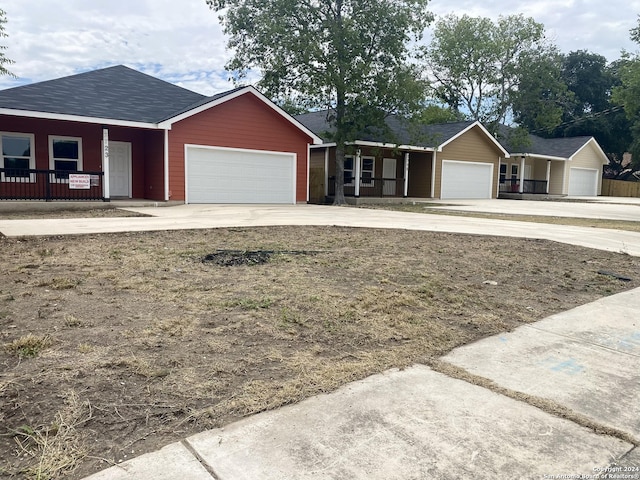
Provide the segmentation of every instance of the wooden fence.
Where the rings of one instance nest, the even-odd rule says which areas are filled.
[[[635,182],[607,179],[603,179],[602,184],[602,196],[627,197],[640,197],[640,182]]]

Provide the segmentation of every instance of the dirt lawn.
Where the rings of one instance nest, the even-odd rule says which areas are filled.
[[[267,227],[16,239],[0,238],[0,467],[0,478],[79,478],[208,428],[224,425],[243,416],[295,402],[389,368],[431,361],[460,345],[640,285],[640,258],[543,241],[422,232],[318,227]],[[629,283],[598,273],[602,269],[632,278]]]

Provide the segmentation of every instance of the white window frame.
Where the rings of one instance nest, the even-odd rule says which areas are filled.
[[[2,150],[2,139],[4,136],[13,137],[21,137],[28,138],[30,142],[30,146],[29,169],[35,169],[35,135],[33,134],[14,132],[0,132],[0,168],[5,168],[4,160],[5,156]],[[34,173],[30,173],[29,178],[23,177],[16,177],[8,176],[3,172],[0,179],[1,182],[18,183],[35,183],[36,177]]]
[[[356,157],[352,155],[345,155],[345,167],[343,170],[345,174],[347,171],[351,172],[351,177],[350,175],[351,181],[349,182],[344,181],[344,186],[354,186],[355,170],[355,161]],[[347,170],[346,165],[346,161],[348,160],[352,160],[352,168]],[[344,177],[346,180],[346,175]]]
[[[374,186],[375,170],[375,156],[361,156],[361,167],[360,171],[361,175],[361,186],[370,187]],[[372,168],[370,170],[366,170],[367,172],[371,171],[371,179],[368,183],[363,180],[365,170],[364,167],[364,160],[371,160],[372,164]]]
[[[50,170],[55,170],[55,160],[65,161],[69,161],[72,159],[56,159],[53,154],[53,145],[54,141],[76,141],[78,144],[78,153],[77,166],[76,171],[83,171],[83,160],[82,137],[63,136],[55,135],[49,135],[49,166]],[[68,183],[68,179],[60,178],[56,178],[55,174],[51,174],[52,182],[59,183]]]

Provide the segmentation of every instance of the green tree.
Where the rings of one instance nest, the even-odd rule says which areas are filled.
[[[424,49],[424,58],[435,81],[434,95],[453,109],[464,111],[470,118],[481,121],[491,127],[506,121],[510,114],[515,95],[523,78],[529,74],[530,66],[540,58],[548,55],[554,49],[545,42],[544,25],[522,15],[501,17],[495,22],[488,18],[448,15],[436,23],[431,44]]]
[[[336,186],[335,205],[344,203],[344,165],[345,143],[353,140],[367,127],[385,127],[384,118],[391,114],[406,114],[419,107],[424,97],[424,84],[415,65],[411,63],[410,42],[419,40],[433,17],[426,9],[429,0],[206,0],[209,7],[218,12],[225,32],[229,37],[228,46],[235,54],[226,67],[233,72],[236,83],[241,81],[251,69],[261,72],[260,86],[266,94],[283,103],[292,98],[308,110],[329,109],[328,118],[334,128],[328,133],[336,144]]]
[[[636,168],[640,168],[640,58],[637,54],[633,55],[625,52],[618,66],[618,72],[620,80],[620,85],[613,88],[612,99],[614,103],[623,107],[626,116],[630,124],[631,141],[628,150],[632,155],[633,163]]]
[[[566,110],[574,107],[574,97],[561,77],[563,61],[563,55],[552,51],[548,56],[538,56],[530,61],[526,74],[520,79],[517,90],[512,93],[512,111],[514,121],[521,127],[540,135],[550,134],[563,120],[563,115]]]
[[[0,75],[5,75],[14,76],[5,66],[15,63],[13,61],[6,57],[5,52],[8,48],[4,45],[0,45]],[[6,38],[7,36],[6,32],[4,27],[7,21],[6,18],[6,14],[4,10],[0,9],[0,38]]]
[[[612,73],[608,68],[607,61],[604,56],[583,50],[579,50],[570,53],[564,57],[561,75],[569,90],[573,92],[575,101],[573,109],[566,112],[564,120],[570,120],[572,116],[578,118],[590,113],[605,111],[609,106],[610,95],[614,80]]]

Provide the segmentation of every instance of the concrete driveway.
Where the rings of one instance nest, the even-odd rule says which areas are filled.
[[[496,199],[464,200],[436,200],[428,203],[443,204],[439,206],[435,205],[432,207],[441,210],[448,210],[481,213],[566,217],[631,221],[640,221],[640,198],[604,197],[576,197],[569,201],[539,201]],[[579,201],[589,198],[589,201]]]
[[[146,231],[287,225],[307,225],[402,229],[543,239],[603,250],[640,255],[640,233],[604,229],[475,218],[341,207],[306,205],[182,205],[173,207],[150,207],[129,209],[152,217],[129,217],[74,219],[12,220],[0,220],[0,232],[8,237],[102,233],[134,231]],[[497,204],[503,201],[493,201]]]

